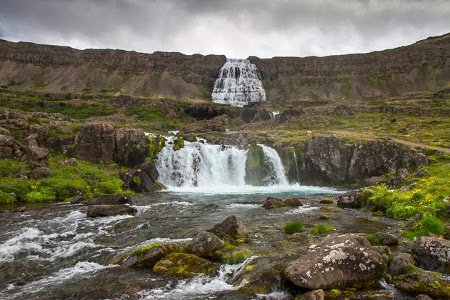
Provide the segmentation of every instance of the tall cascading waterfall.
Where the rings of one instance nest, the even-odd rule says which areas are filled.
[[[222,66],[219,75],[215,83],[212,95],[212,102],[241,107],[252,102],[261,102],[266,100],[266,94],[261,81],[258,77],[258,73],[256,65],[251,63],[248,59],[227,59],[226,63]]]
[[[160,182],[170,188],[188,188],[192,187],[205,188],[211,188],[230,187],[237,188],[247,186],[245,180],[247,154],[248,150],[240,149],[234,146],[229,146],[209,144],[202,140],[195,142],[184,142],[184,147],[176,151],[174,149],[173,138],[169,138],[168,142],[158,155],[157,166]],[[264,162],[270,171],[264,181],[267,186],[281,186],[288,185],[288,181],[280,158],[276,150],[264,145],[257,145],[262,148],[264,155]]]

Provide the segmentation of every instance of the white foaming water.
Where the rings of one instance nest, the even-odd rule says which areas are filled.
[[[261,81],[258,77],[256,65],[252,64],[248,59],[228,59],[222,67],[215,83],[212,95],[212,99],[214,103],[228,104],[232,106],[237,106],[241,107],[252,102],[261,102],[266,100],[266,94]]]
[[[326,193],[337,193],[336,189],[310,186],[302,186],[298,184],[289,184],[281,159],[275,149],[259,144],[263,151],[265,165],[269,173],[264,180],[265,186],[255,186],[247,185],[245,181],[247,156],[248,150],[240,149],[235,146],[209,144],[202,139],[195,142],[184,142],[184,147],[176,151],[173,148],[173,137],[168,137],[166,145],[160,152],[156,163],[159,174],[159,181],[167,187],[169,192],[212,194],[240,194],[297,193],[311,194]]]

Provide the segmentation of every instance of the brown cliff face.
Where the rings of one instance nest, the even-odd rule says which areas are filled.
[[[119,50],[78,50],[66,47],[43,45],[22,42],[16,43],[0,40],[0,85],[12,86],[18,90],[29,89],[50,92],[92,93],[105,92],[120,93],[129,95],[157,97],[159,96],[186,97],[209,99],[217,75],[225,60],[225,56],[213,55],[184,55],[180,53],[169,53],[157,52],[150,54]]]
[[[87,94],[106,93],[113,94],[118,93],[135,96],[186,98],[196,98],[210,101],[214,82],[226,58],[219,55],[185,55],[178,53],[157,52],[150,54],[119,50],[78,50],[66,47],[43,45],[22,42],[16,43],[0,40],[0,85],[11,89],[50,92]],[[405,47],[371,53],[320,57],[276,57],[269,59],[249,58],[258,67],[266,90],[268,104],[282,108],[288,104],[301,105],[302,101],[358,101],[374,97],[400,95],[427,90],[437,90],[450,86],[450,33],[439,37],[430,38]]]
[[[249,58],[259,68],[268,100],[273,104],[298,104],[306,100],[326,100],[330,101],[349,100],[360,100],[378,96],[389,96],[402,95],[413,92],[440,89],[450,85],[450,33],[439,37],[430,38],[418,42],[412,45],[389,50],[368,53],[322,57],[276,57],[269,59]]]

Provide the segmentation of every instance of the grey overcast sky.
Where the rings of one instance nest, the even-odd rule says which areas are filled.
[[[407,45],[424,38],[450,32],[450,0],[261,0],[0,0],[0,38],[15,41],[30,41],[38,43],[66,45],[81,49],[88,48],[116,48],[150,53],[154,51],[176,51],[188,54],[224,54],[230,57],[247,57],[253,55],[261,57],[286,56],[321,56],[335,54],[366,52]]]

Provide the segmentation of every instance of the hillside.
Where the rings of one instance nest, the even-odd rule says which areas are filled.
[[[119,95],[120,94],[149,97],[192,98],[209,101],[213,85],[219,70],[225,61],[225,56],[215,55],[185,55],[178,53],[157,52],[150,54],[119,50],[78,50],[67,47],[43,45],[23,42],[15,43],[0,39],[0,85],[13,90],[60,93]],[[442,36],[427,39],[411,45],[394,49],[363,54],[342,55],[323,57],[276,57],[269,59],[249,58],[258,67],[267,93],[268,104],[278,109],[290,104],[301,104],[306,101],[349,101],[367,99],[372,97],[404,95],[413,92],[434,91],[448,87],[450,83],[450,33]]]

